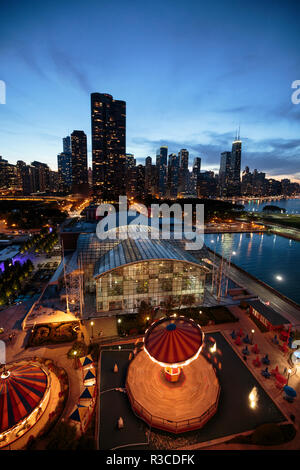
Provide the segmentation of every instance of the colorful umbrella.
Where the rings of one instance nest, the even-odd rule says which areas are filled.
[[[291,387],[287,385],[283,387],[283,391],[284,391],[286,395],[292,398],[295,398],[297,395],[296,391]]]
[[[283,385],[284,384],[286,384],[287,380],[287,378],[282,375],[277,373],[275,376],[276,380]]]
[[[47,377],[44,371],[38,366],[30,364],[24,364],[11,367],[5,374],[0,374],[0,433],[12,427],[29,415],[39,404],[45,393],[47,386]]]

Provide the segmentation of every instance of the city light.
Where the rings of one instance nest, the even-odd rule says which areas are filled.
[[[249,395],[249,402],[250,408],[255,409],[257,407],[258,399],[258,394],[256,386],[255,388],[254,386]]]

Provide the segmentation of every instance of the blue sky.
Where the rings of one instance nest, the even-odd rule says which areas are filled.
[[[6,81],[6,105],[0,105],[0,155],[12,162],[21,159],[29,163],[34,160],[45,161],[55,170],[57,154],[62,150],[61,138],[76,129],[83,129],[87,134],[90,148],[90,93],[95,91],[108,93],[127,102],[127,152],[134,153],[140,163],[148,155],[155,156],[156,149],[162,144],[168,144],[170,153],[187,147],[192,157],[201,155],[204,168],[219,169],[220,152],[230,149],[237,127],[241,126],[243,145],[242,167],[249,165],[277,178],[287,175],[300,181],[300,133],[300,106],[291,103],[292,81],[300,79],[299,28],[300,5],[293,1],[268,0],[244,2],[230,0],[200,1],[155,0],[148,2],[129,0],[48,1],[16,0],[12,2],[1,2],[0,31],[0,80]]]

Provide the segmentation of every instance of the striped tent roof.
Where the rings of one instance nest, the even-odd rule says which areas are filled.
[[[95,386],[90,386],[92,387],[86,387],[82,393],[81,394],[79,399],[92,399],[94,397],[95,391]]]
[[[164,318],[152,324],[146,332],[144,340],[144,346],[146,351],[154,361],[159,362],[162,366],[183,365],[188,361],[195,359],[198,355],[203,344],[204,335],[199,325],[194,320],[182,317],[176,318]]]
[[[23,364],[12,367],[9,371],[5,379],[4,374],[0,375],[0,432],[5,431],[12,427],[29,415],[39,404],[45,393],[47,386],[47,377],[43,370],[39,367],[31,364]]]
[[[93,371],[91,370],[89,370],[86,374],[84,378],[84,381],[88,380],[93,379],[96,377]]]
[[[93,363],[93,359],[92,358],[89,354],[88,356],[81,357],[80,360],[81,366],[84,367]]]

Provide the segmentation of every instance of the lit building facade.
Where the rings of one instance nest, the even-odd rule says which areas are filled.
[[[91,93],[91,117],[92,151],[93,193],[96,199],[108,201],[117,201],[119,195],[125,195],[126,157],[126,101],[116,100],[109,94],[95,93]]]
[[[101,259],[95,271],[94,275],[96,282],[96,310],[106,312],[125,310],[129,312],[137,312],[141,301],[146,301],[153,306],[161,306],[171,297],[175,303],[179,305],[186,300],[186,296],[191,296],[194,303],[201,304],[204,298],[205,278],[206,272],[197,260],[181,250],[175,248],[165,241],[142,240],[138,241],[125,240],[114,248]],[[108,263],[114,256],[114,265]]]
[[[85,133],[81,130],[74,130],[71,135],[72,164],[72,193],[87,194],[88,192],[88,173],[87,150],[87,138]]]
[[[208,265],[201,258],[195,257],[184,249],[184,243],[180,240],[162,240],[158,230],[158,239],[150,239],[150,232],[151,228],[146,224],[138,226],[139,234],[136,230],[137,226],[122,226],[117,229],[117,237],[100,240],[95,233],[80,233],[75,251],[65,256],[66,269],[58,268],[55,278],[60,290],[63,285],[64,270],[68,278],[80,271],[82,276],[82,293],[85,306],[92,305],[92,310],[87,314],[84,306],[84,315],[93,316],[93,314],[103,316],[121,313],[136,313],[142,301],[146,301],[154,307],[162,306],[171,299],[176,306],[189,304],[202,305],[204,299],[206,275],[210,272]],[[123,239],[119,238],[118,234],[133,228],[136,238],[131,237]],[[208,257],[204,253],[203,258]]]
[[[72,186],[72,154],[63,152],[59,154],[58,154],[57,158],[58,170],[59,186],[59,190],[63,192],[68,194],[71,190]]]

